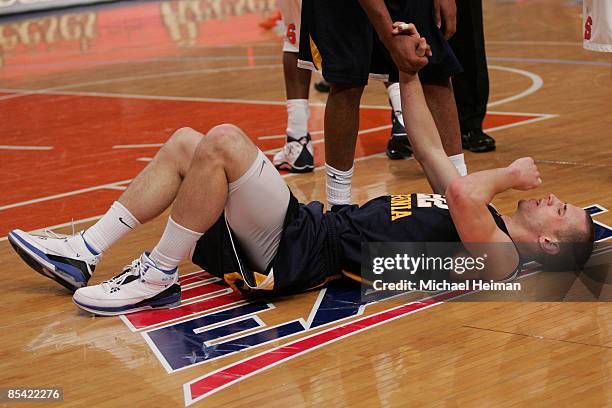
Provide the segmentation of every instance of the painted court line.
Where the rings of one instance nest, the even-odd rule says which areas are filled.
[[[27,151],[37,151],[52,150],[54,146],[24,146],[4,145],[0,145],[0,150],[6,150]]]
[[[144,148],[148,148],[159,147],[163,146],[163,143],[150,143],[148,144],[135,144],[115,145],[111,147],[114,149],[125,149]]]
[[[523,62],[530,63],[549,64],[572,65],[580,65],[595,66],[612,67],[612,62],[600,61],[571,60],[561,59],[528,58],[509,57],[489,57],[486,59],[491,61],[508,62]]]
[[[184,75],[205,74],[210,74],[260,69],[275,69],[283,66],[281,64],[272,64],[268,65],[244,66],[215,68],[208,68],[196,70],[179,71],[142,75],[128,76],[103,80],[91,81],[55,87],[44,88],[39,90],[25,91],[11,95],[1,96],[0,101],[4,100],[8,100],[30,95],[39,94],[51,93],[64,90],[94,85],[101,85],[113,83],[151,79],[155,79],[180,76]]]
[[[553,118],[557,117],[560,115],[550,114],[544,114],[539,117],[515,123],[485,129],[488,133],[497,131],[511,128],[519,126],[533,123]]]
[[[130,183],[133,179],[126,180],[81,189],[72,191],[29,200],[6,205],[0,207],[0,211],[8,209],[13,208],[24,206],[31,204],[47,201],[70,196],[103,189],[112,189],[118,186],[125,184]]]
[[[197,74],[241,71],[257,69],[269,69],[282,67],[281,63],[270,65],[246,66],[233,67],[213,68],[162,73],[146,75],[131,76],[100,80],[34,90],[4,88],[0,91],[9,92],[14,94],[0,97],[0,101],[25,96],[39,94],[88,96],[165,100],[213,102],[285,105],[285,101],[261,101],[234,99],[212,98],[165,96],[143,95],[118,93],[66,91],[65,90],[94,85],[110,84],[119,82],[132,81]],[[514,96],[490,103],[489,106],[494,106],[516,100],[537,91],[543,83],[541,77],[528,71],[494,65],[490,65],[489,68],[511,72],[531,78],[533,83],[530,88]],[[362,108],[379,109],[389,109],[389,106],[379,106],[361,105]],[[310,106],[325,106],[325,103],[311,103]]]
[[[531,86],[527,89],[515,95],[496,101],[488,103],[488,107],[496,106],[514,101],[523,98],[536,92],[543,86],[543,79],[538,75],[529,71],[513,68],[506,67],[495,65],[489,65],[489,68],[501,71],[509,72],[528,77],[532,82]]]
[[[574,42],[552,41],[505,41],[501,40],[499,41],[495,41],[487,40],[487,44],[504,45],[522,45],[545,46],[578,46],[582,47],[583,43],[581,42]]]

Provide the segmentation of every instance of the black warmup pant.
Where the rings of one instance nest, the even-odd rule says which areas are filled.
[[[489,82],[485,50],[483,23],[482,0],[461,0],[457,2],[457,31],[449,42],[456,56],[463,67],[464,71],[454,76],[452,81],[459,115],[461,131],[464,132],[471,129],[482,129],[482,123],[485,116],[489,93]]]

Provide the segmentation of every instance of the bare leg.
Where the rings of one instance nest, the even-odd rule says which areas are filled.
[[[293,99],[309,99],[309,93],[311,74],[311,70],[302,69],[297,67],[298,54],[291,52],[283,52],[283,61],[284,75],[286,94],[286,99],[290,100]]]
[[[440,135],[445,152],[449,156],[457,155],[462,153],[461,137],[460,132],[458,115],[452,87],[450,79],[448,79],[437,83],[423,84],[423,88],[428,107],[431,112]]]
[[[202,141],[203,135],[190,128],[183,128],[176,131],[158,152],[153,159],[133,181],[128,188],[121,196],[118,201],[122,204],[142,223],[149,221],[163,212],[175,199],[182,181],[186,174],[197,146]]]
[[[364,87],[360,85],[348,85],[333,83],[331,85],[331,91],[327,101],[325,112],[325,121],[324,125],[326,138],[325,153],[326,163],[338,170],[345,171],[351,169],[353,166],[358,128],[359,128],[359,110],[360,100]]]
[[[172,210],[171,217],[176,223],[192,231],[205,232],[215,223],[221,214],[226,203],[228,194],[228,184],[239,179],[249,168],[257,156],[258,149],[240,129],[232,125],[220,125],[210,130],[206,137],[202,139],[195,150],[191,164],[181,185]]]

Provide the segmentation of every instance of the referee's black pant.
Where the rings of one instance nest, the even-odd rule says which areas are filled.
[[[484,40],[482,0],[457,0],[457,29],[455,34],[449,42],[458,59],[464,68],[464,72],[453,78],[454,93],[459,115],[461,131],[463,133],[471,129],[482,129],[482,123],[485,116],[489,93],[489,83]]]

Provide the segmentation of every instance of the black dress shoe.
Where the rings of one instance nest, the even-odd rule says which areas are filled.
[[[496,143],[494,139],[490,136],[485,133],[480,129],[473,129],[466,132],[462,132],[461,136],[463,149],[466,149],[472,152],[485,152],[492,151],[496,149]]]

